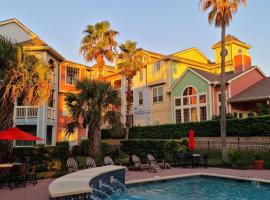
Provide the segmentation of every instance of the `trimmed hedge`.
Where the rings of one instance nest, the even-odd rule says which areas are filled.
[[[61,168],[65,167],[65,164],[67,159],[69,155],[69,147],[65,145],[61,146],[48,146],[36,145],[38,146],[30,147],[19,147],[13,148],[13,155],[15,159],[21,162],[26,162],[30,164],[34,164],[37,165],[37,171],[46,171],[50,170],[53,166],[54,165],[54,161],[58,160],[61,164]]]
[[[210,121],[201,122],[178,124],[174,124],[154,126],[134,127],[130,128],[129,137],[131,139],[177,139],[187,137],[190,129],[194,129],[195,133],[195,136],[200,137],[220,137],[220,120],[212,120]],[[266,116],[262,117],[251,118],[241,119],[231,119],[227,120],[227,136],[270,136],[270,116]]]
[[[156,157],[156,159],[169,161],[172,162],[176,160],[176,154],[180,151],[186,151],[187,144],[187,140],[124,140],[122,141],[121,142],[121,151],[131,156],[132,154],[137,155],[141,160],[142,161],[146,161],[147,159],[147,154],[151,153],[152,154]]]

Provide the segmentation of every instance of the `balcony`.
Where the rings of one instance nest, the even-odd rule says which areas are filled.
[[[21,119],[36,118],[38,117],[38,107],[36,106],[16,106],[16,119]]]
[[[29,120],[36,121],[39,116],[38,115],[39,112],[38,112],[40,108],[37,106],[16,106],[15,111],[15,118],[17,121],[21,121],[23,120],[27,121]],[[48,107],[47,110],[47,119],[53,121],[51,120],[55,120],[55,109],[50,107]]]

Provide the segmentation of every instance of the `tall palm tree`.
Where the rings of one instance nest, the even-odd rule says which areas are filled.
[[[115,38],[118,33],[117,31],[111,29],[110,27],[110,23],[107,21],[102,21],[104,22],[97,23],[94,25],[88,25],[84,31],[85,36],[83,38],[81,42],[80,52],[83,54],[84,58],[87,62],[95,60],[98,70],[98,76],[100,80],[102,77],[103,70],[105,65],[105,60],[112,62],[114,60],[116,53],[117,42],[116,42]]]
[[[14,123],[13,119],[14,111],[14,104],[15,100],[20,99],[24,105],[36,105],[40,104],[44,102],[50,97],[51,93],[51,78],[49,69],[47,64],[46,64],[35,56],[30,54],[26,52],[20,47],[8,39],[0,36],[0,108],[1,112],[0,119],[0,131],[8,128],[13,127]],[[1,142],[0,147],[3,153],[1,157],[5,159],[10,151],[11,143],[9,142]]]
[[[232,20],[233,14],[237,12],[239,6],[241,5],[245,5],[247,4],[247,0],[200,0],[200,4],[203,11],[211,10],[210,11],[208,15],[208,20],[210,24],[214,24],[217,27],[221,28],[221,129],[222,151],[222,160],[225,162],[229,161],[228,160],[228,153],[226,139],[226,109],[225,78],[225,58],[227,54],[227,52],[225,48],[225,44],[226,28],[230,23]]]
[[[132,95],[131,86],[133,77],[135,76],[137,72],[141,70],[142,68],[141,54],[139,53],[141,49],[137,49],[137,43],[129,40],[119,46],[121,52],[119,53],[118,57],[117,66],[120,70],[127,80],[127,85],[126,100],[127,106],[126,104],[127,113],[126,111],[125,135],[125,139],[128,139],[129,132],[129,128],[131,125],[131,118],[130,114],[132,101]]]
[[[71,114],[73,120],[67,125],[66,131],[67,135],[74,134],[75,130],[86,128],[88,137],[91,143],[89,151],[91,156],[96,159],[99,159],[101,155],[101,127],[102,123],[107,122],[113,126],[111,127],[120,127],[121,125],[120,120],[121,116],[119,112],[115,111],[120,104],[120,100],[118,96],[118,92],[112,88],[110,84],[103,81],[97,80],[91,80],[88,79],[78,82],[76,86],[79,92],[75,94],[71,93],[67,94],[65,100],[67,106]]]

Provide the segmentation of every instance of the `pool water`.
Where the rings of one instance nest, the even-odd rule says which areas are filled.
[[[188,200],[251,200],[270,200],[270,186],[265,184],[248,182],[239,181],[220,178],[216,178],[204,177],[198,176],[200,177],[192,177],[174,180],[165,181],[165,182],[150,183],[131,186],[127,189],[127,191],[121,194],[117,194],[106,199],[107,200],[179,200],[183,199]]]

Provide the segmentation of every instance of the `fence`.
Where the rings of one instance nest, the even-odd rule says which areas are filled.
[[[236,142],[227,142],[227,147],[229,154],[237,150],[239,153],[239,158],[237,159],[243,159],[251,161],[253,158],[254,153],[255,153],[259,154],[261,158],[265,160],[266,162],[270,162],[270,143],[254,142],[242,142],[239,140]],[[210,159],[220,159],[222,154],[221,152],[222,146],[220,141],[199,141],[201,142],[196,142],[196,152],[203,154],[207,154]]]

